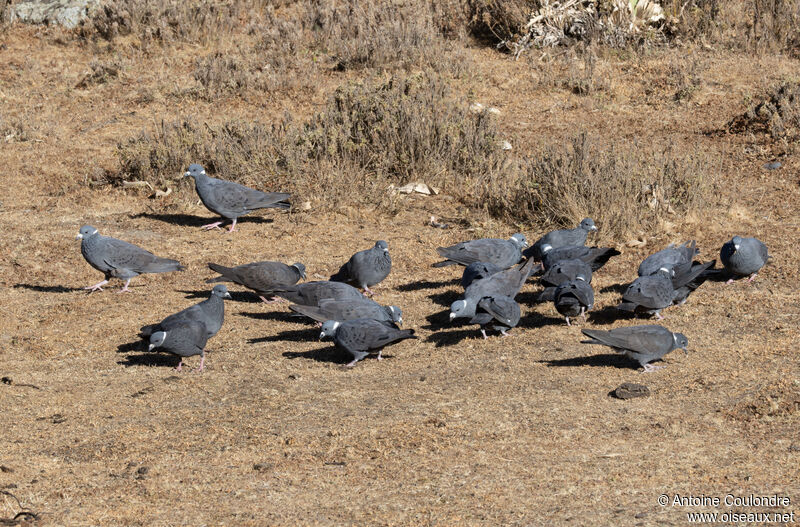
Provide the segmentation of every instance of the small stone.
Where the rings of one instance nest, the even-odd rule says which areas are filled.
[[[613,396],[620,399],[625,400],[640,397],[646,397],[650,395],[650,391],[648,387],[644,385],[632,383],[623,383],[612,392]]]
[[[253,465],[253,469],[258,472],[266,472],[270,471],[274,468],[274,464],[270,463],[258,463]]]
[[[781,168],[782,164],[783,163],[779,162],[775,161],[776,162],[770,162],[763,165],[763,169],[764,168],[768,170],[775,170]]]
[[[149,473],[149,467],[145,466],[143,466],[138,469],[137,468],[137,473],[139,476],[143,476]]]
[[[0,380],[3,384],[10,385],[14,382],[13,381],[10,377],[3,377]]]
[[[12,468],[4,465],[0,465],[0,472],[5,473],[12,473],[15,471]]]

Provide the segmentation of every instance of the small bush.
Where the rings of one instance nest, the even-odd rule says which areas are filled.
[[[745,131],[765,133],[774,139],[795,139],[800,137],[800,82],[784,82],[770,90],[760,101],[749,108],[744,114],[733,119],[729,124],[730,129],[738,132]]]

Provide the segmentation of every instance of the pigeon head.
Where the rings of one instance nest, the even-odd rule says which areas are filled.
[[[591,218],[586,218],[582,220],[580,224],[580,228],[588,232],[590,231],[594,231],[598,230],[594,222]]]
[[[734,247],[734,250],[738,251],[743,240],[739,235],[733,237],[731,241]]]
[[[330,320],[325,322],[322,326],[320,336],[320,340],[321,340],[327,337],[334,337],[338,328],[341,324],[339,321]]]
[[[98,230],[91,226],[86,225],[80,228],[79,232],[76,236],[76,239],[84,239],[97,234]]]
[[[467,300],[457,300],[451,304],[451,311],[449,317],[451,321],[456,318],[464,317],[469,316],[466,314],[467,308]]]
[[[306,278],[305,266],[301,263],[295,263],[290,266],[294,267],[299,273],[302,279],[305,280]]]
[[[396,306],[388,306],[386,309],[388,310],[391,316],[393,321],[399,325],[403,325],[402,316],[402,312],[400,308]]]
[[[378,248],[384,250],[382,251],[388,252],[388,245],[386,241],[380,240],[375,243],[375,248]]]
[[[688,338],[684,334],[680,333],[673,333],[673,337],[675,348],[679,348],[683,350],[688,355],[688,349],[687,351],[688,343]]]
[[[167,336],[167,332],[163,331],[159,331],[154,333],[150,337],[150,343],[148,349],[151,351],[156,348],[161,347],[164,343]]]
[[[225,285],[220,284],[215,286],[211,291],[211,295],[220,297],[221,298],[231,298],[231,296],[227,289]]]
[[[525,234],[517,233],[513,235],[512,235],[510,239],[510,241],[516,244],[521,247],[527,247],[528,245],[527,238],[523,235]]]
[[[187,172],[184,173],[185,178],[187,176],[195,178],[205,176],[206,174],[205,169],[201,165],[197,164],[191,164],[188,168]]]

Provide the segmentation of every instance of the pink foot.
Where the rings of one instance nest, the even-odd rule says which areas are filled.
[[[726,285],[729,285],[733,283],[734,281],[734,279],[732,278],[730,279],[726,282]]]
[[[182,370],[182,358],[178,365],[175,369],[176,371],[181,372]]]
[[[648,363],[643,366],[644,369],[642,373],[649,372],[651,372],[662,369],[666,366],[661,365],[657,366]]]
[[[236,219],[233,219],[232,223],[228,231],[230,234],[230,232],[234,232],[236,224]]]
[[[277,303],[284,303],[289,301],[287,300],[277,296],[273,296],[272,298],[268,300],[263,296],[259,295],[259,297],[263,302],[268,304]]]
[[[221,221],[201,226],[201,229],[206,230],[210,230],[215,228],[217,229],[221,229],[220,226],[223,222]]]
[[[748,282],[753,282],[757,275],[757,273],[755,273],[749,277]]]
[[[570,323],[569,317],[565,317],[566,322],[568,326],[571,326],[571,321]]]
[[[664,320],[665,317],[662,316],[660,312],[655,312],[656,320],[660,320],[658,321]]]
[[[119,291],[117,292],[120,293],[131,292],[131,291],[128,287],[130,280],[130,279],[126,281],[126,282],[122,289]]]
[[[507,337],[511,336],[510,334],[505,331],[507,330],[501,329],[500,332],[502,337]]]
[[[382,355],[382,350],[379,350],[377,358],[378,361],[382,361],[383,360]]]
[[[89,291],[89,295],[90,294],[95,291],[103,291],[102,287],[100,286],[107,284],[109,280],[105,280],[91,286],[84,287],[84,289]]]
[[[363,293],[365,297],[371,297],[375,295],[376,294],[367,287],[364,287],[364,291]]]
[[[201,359],[199,367],[194,371],[201,372],[204,370],[204,359],[205,359],[204,355],[200,357],[202,358]]]
[[[482,328],[481,331],[480,329],[482,335],[485,340],[489,338],[488,337],[485,331],[486,330]]]
[[[354,367],[357,364],[358,360],[359,359],[356,359],[352,361],[351,362],[346,364],[345,367],[350,368]]]

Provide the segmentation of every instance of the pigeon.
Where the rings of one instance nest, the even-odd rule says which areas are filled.
[[[464,268],[464,270],[461,281],[461,285],[465,290],[474,280],[486,278],[503,270],[494,264],[482,262],[473,262]]]
[[[183,266],[176,260],[161,258],[137,246],[115,238],[99,235],[96,228],[89,226],[82,226],[76,239],[81,239],[81,253],[90,265],[105,274],[105,279],[97,284],[85,287],[89,292],[102,291],[102,287],[113,277],[125,280],[124,286],[119,292],[130,292],[128,286],[132,278],[142,273],[159,273],[185,270]]]
[[[502,336],[508,336],[507,331],[519,324],[521,314],[519,304],[509,296],[496,295],[498,296],[487,296],[480,299],[470,298],[455,301],[451,306],[450,319],[451,321],[457,318],[470,318],[469,324],[480,324],[482,337],[487,340],[486,328],[490,327],[500,332]]]
[[[692,263],[688,269],[682,270],[672,278],[674,291],[672,305],[681,305],[685,303],[689,295],[705,282],[706,279],[717,272],[719,272],[713,269],[716,263],[716,259],[703,264],[698,262]],[[686,267],[682,263],[680,267]]]
[[[369,299],[362,299],[356,300],[335,300],[329,299],[320,301],[319,306],[308,306],[293,304],[288,307],[293,311],[321,323],[331,320],[336,320],[342,322],[350,320],[367,318],[398,325],[402,325],[402,310],[396,306],[383,306]]]
[[[618,309],[631,312],[655,314],[657,320],[662,320],[661,310],[671,305],[674,295],[674,291],[672,279],[675,274],[674,270],[662,268],[657,274],[639,277],[631,283],[623,295],[623,302],[619,304]]]
[[[557,263],[561,260],[570,259],[580,259],[591,266],[594,273],[606,264],[610,258],[622,254],[614,248],[592,247],[582,246],[569,246],[549,249],[543,253],[542,260],[542,264],[545,271]]]
[[[198,164],[191,164],[184,175],[195,179],[195,188],[202,202],[208,209],[224,218],[233,220],[228,232],[234,232],[238,217],[245,215],[257,209],[268,208],[289,209],[291,204],[287,201],[291,195],[287,193],[265,193],[230,181],[209,177],[202,166]],[[201,227],[207,230],[219,227],[224,221],[218,221]]]
[[[341,267],[337,273],[330,277],[330,281],[345,282],[350,283],[363,289],[365,294],[370,296],[374,294],[368,287],[378,284],[388,276],[391,270],[391,260],[387,242],[381,240],[376,242],[373,248],[357,252]]]
[[[207,329],[202,322],[195,320],[183,320],[165,330],[157,331],[150,336],[149,351],[159,348],[180,357],[180,361],[175,370],[181,371],[184,358],[200,354],[201,358],[197,371],[203,371],[204,367],[205,352],[204,348],[207,342]]]
[[[494,265],[502,269],[507,269],[520,261],[522,257],[521,250],[528,245],[525,236],[520,233],[516,233],[507,240],[488,238],[466,241],[447,247],[439,247],[436,252],[446,260],[433,264],[433,267],[443,267],[453,265],[467,266],[475,262],[482,262]]]
[[[465,289],[464,298],[470,298],[475,299],[476,303],[480,299],[487,296],[508,296],[514,299],[527,280],[534,266],[533,259],[529,259],[523,264],[499,272],[482,279],[476,279]]]
[[[370,319],[354,319],[356,320],[343,321],[329,320],[324,323],[321,330],[320,339],[328,337],[333,338],[335,345],[350,353],[353,357],[352,361],[345,366],[352,367],[359,361],[368,355],[370,351],[378,350],[378,360],[382,359],[381,353],[383,347],[405,339],[416,339],[413,329],[400,330],[388,323]]]
[[[670,269],[676,265],[692,261],[699,251],[696,247],[696,242],[693,240],[677,247],[672,243],[666,248],[655,253],[649,256],[643,260],[638,269],[638,276],[648,276],[656,273],[662,268]]]
[[[344,300],[360,300],[364,298],[361,292],[357,289],[349,285],[340,282],[322,281],[315,281],[289,286],[277,287],[265,290],[264,294],[277,296],[288,300],[292,303],[307,306],[319,306],[320,302],[325,299]]]
[[[294,285],[301,279],[306,279],[305,266],[301,263],[295,263],[290,266],[280,262],[268,261],[264,261],[245,264],[231,268],[212,263],[207,264],[210,269],[222,275],[205,281],[208,283],[230,281],[255,291],[264,302],[271,303],[264,296],[264,292],[274,288]]]
[[[758,272],[767,262],[770,257],[766,245],[758,239],[751,237],[746,237],[734,236],[731,240],[723,245],[720,254],[720,258],[726,270],[732,277],[728,280],[728,284],[732,283],[736,277],[749,276],[748,281],[752,282],[756,277]]]
[[[209,298],[167,317],[159,323],[143,326],[140,330],[140,335],[144,338],[150,337],[154,332],[167,330],[174,325],[182,323],[188,320],[202,322],[207,330],[207,339],[215,336],[221,328],[224,320],[224,299],[232,298],[225,285],[217,285],[212,290]]]
[[[651,372],[664,366],[653,366],[650,362],[660,359],[673,350],[679,348],[687,353],[688,340],[686,336],[680,333],[674,333],[659,325],[640,325],[614,329],[607,331],[583,329],[582,333],[591,339],[580,342],[587,344],[598,344],[608,346],[616,351],[638,362],[644,368],[644,372]]]
[[[556,230],[549,232],[543,236],[532,246],[530,251],[526,251],[527,258],[532,256],[535,260],[540,261],[545,253],[553,249],[569,246],[584,246],[589,232],[598,230],[592,218],[585,218],[578,226],[573,229],[568,229]]]
[[[568,326],[571,326],[570,317],[582,316],[585,322],[586,318],[585,312],[592,309],[594,302],[594,293],[592,287],[580,274],[576,279],[560,284],[556,289],[554,296],[554,303],[558,312],[565,317]]]
[[[563,283],[574,280],[579,277],[586,283],[591,283],[592,275],[591,266],[579,259],[571,259],[567,260],[561,260],[547,270],[541,277],[539,282],[546,288],[536,297],[539,302],[551,301],[555,299],[555,292],[557,287]]]

